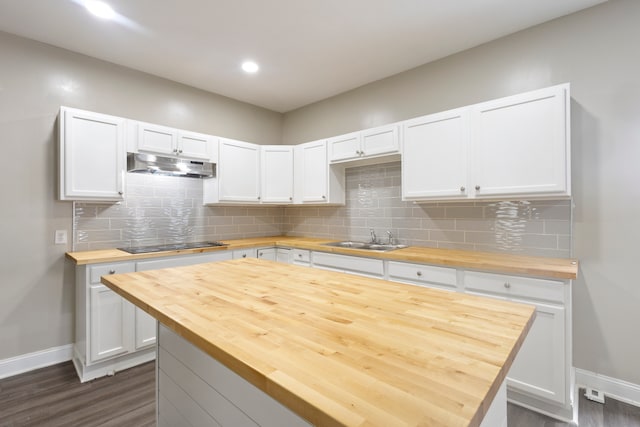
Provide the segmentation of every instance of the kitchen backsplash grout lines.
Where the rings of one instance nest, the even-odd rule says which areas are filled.
[[[384,240],[388,229],[399,242],[411,245],[561,257],[571,257],[572,205],[570,200],[535,200],[484,202],[471,201],[419,203],[401,201],[401,177],[400,162],[346,169],[346,206],[312,206],[270,207],[266,206],[202,207],[202,183],[199,179],[127,174],[126,200],[119,204],[76,203],[74,217],[76,250],[83,250],[189,241],[230,239],[278,235],[304,236],[356,240],[369,240],[371,227]]]

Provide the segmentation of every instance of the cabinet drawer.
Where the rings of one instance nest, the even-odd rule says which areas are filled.
[[[314,252],[313,257],[313,266],[326,267],[338,270],[346,270],[347,273],[351,271],[381,277],[384,275],[384,265],[382,260],[358,257],[339,255],[321,252]]]
[[[257,256],[257,251],[256,247],[251,249],[242,249],[234,250],[233,253],[233,259],[250,258],[256,258]]]
[[[502,275],[469,271],[464,272],[464,285],[466,290],[478,291],[513,297],[520,297],[554,302],[559,303],[564,303],[565,296],[564,282],[515,276]]]
[[[90,283],[100,283],[100,278],[104,275],[126,273],[135,272],[135,263],[119,263],[117,264],[106,264],[96,265],[89,268],[90,274]]]
[[[136,263],[136,271],[145,271],[165,268],[169,268],[193,265],[202,263],[222,261],[231,259],[231,253],[228,251],[217,251],[209,253],[194,255],[183,255],[175,257],[155,259],[151,260],[140,261]]]
[[[302,262],[309,263],[310,261],[310,250],[293,249],[293,260],[298,262]]]
[[[457,271],[453,268],[441,267],[426,265],[389,261],[388,266],[389,279],[392,280],[428,285],[430,284],[442,286],[449,288],[455,288],[457,285]]]

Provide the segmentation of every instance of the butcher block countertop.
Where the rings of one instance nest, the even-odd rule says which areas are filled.
[[[479,426],[533,322],[535,307],[459,293],[444,291],[257,259],[239,259],[176,268],[103,276],[102,282],[202,350],[313,424],[324,426]]]
[[[141,254],[131,254],[115,249],[73,252],[66,253],[68,257],[79,265],[104,262],[126,261],[139,259],[171,256],[181,254],[188,254],[249,248],[254,247],[279,246],[390,260],[421,263],[442,266],[489,271],[500,273],[525,275],[561,279],[576,279],[579,263],[574,259],[538,257],[475,251],[431,248],[412,246],[402,249],[386,252],[379,252],[356,249],[325,246],[322,244],[337,241],[332,239],[278,236],[223,241],[227,247],[202,248]]]

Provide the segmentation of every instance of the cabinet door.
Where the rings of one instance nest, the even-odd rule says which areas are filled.
[[[288,204],[293,202],[293,147],[289,146],[261,146],[261,185],[262,189],[261,194],[261,201],[264,203],[271,203]]]
[[[361,144],[361,156],[366,157],[398,153],[400,152],[399,141],[399,126],[395,124],[388,126],[384,126],[365,130],[361,132],[362,143]]]
[[[294,152],[296,159],[295,165],[296,195],[295,197],[297,202],[306,203],[326,203],[328,200],[328,177],[327,146],[325,140],[322,140],[303,144],[296,146]]]
[[[127,303],[124,299],[104,285],[90,286],[90,311],[89,315],[90,329],[90,351],[89,358],[91,363],[115,356],[125,354],[131,350],[132,331],[130,329],[131,304]]]
[[[259,145],[227,139],[221,139],[219,146],[219,163],[218,168],[219,190],[219,197],[220,201],[232,202],[255,203],[260,203],[260,196],[259,177],[260,179],[259,149]]]
[[[361,146],[361,135],[359,131],[331,138],[328,141],[329,158],[331,162],[356,159],[362,156]]]
[[[566,404],[565,381],[566,376],[565,359],[565,311],[564,307],[542,304],[536,304],[536,318],[508,374],[507,383],[509,387],[562,404]],[[530,301],[511,300],[531,305]]]
[[[257,257],[260,259],[275,261],[277,260],[277,249],[275,248],[259,248],[261,249],[257,249]]]
[[[177,141],[177,131],[176,129],[148,123],[138,122],[138,133],[137,131],[138,142],[137,147],[139,151],[161,154],[167,154],[174,155],[178,154]]]
[[[291,264],[292,262],[293,253],[292,249],[288,248],[277,248],[276,251],[276,261],[283,263]]]
[[[126,158],[124,138],[125,132],[125,119],[121,118],[63,107],[60,114],[60,200],[76,200],[119,201],[123,200],[124,188],[124,178]]]
[[[389,280],[404,283],[412,284],[429,287],[434,287],[449,290],[457,290],[457,270],[453,268],[415,264],[402,262],[388,261],[388,274]]]
[[[204,160],[211,161],[212,157],[213,141],[213,137],[209,135],[179,130],[177,133],[177,141],[178,155],[181,157],[185,157]]]
[[[467,187],[468,109],[457,109],[406,121],[403,126],[403,149],[402,186],[403,200],[454,199],[467,198],[469,193]]]
[[[138,350],[156,343],[156,319],[137,307],[135,307],[134,315],[135,333],[135,349]]]
[[[479,104],[473,107],[472,128],[474,178],[472,183],[477,197],[502,195],[506,196],[535,195],[570,195],[570,189],[568,160],[570,151],[568,119],[569,115],[569,97],[567,84]]]

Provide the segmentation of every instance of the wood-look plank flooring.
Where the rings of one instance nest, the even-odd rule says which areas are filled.
[[[47,427],[77,426],[88,427],[143,427],[155,425],[155,363],[152,362],[120,372],[112,377],[104,377],[81,385],[71,362],[60,364],[0,380],[0,427],[38,426]],[[579,405],[579,427],[640,427],[640,408],[607,398],[604,405],[587,400],[581,390]],[[574,423],[561,422],[509,403],[508,408],[508,427],[575,427]]]
[[[83,384],[79,382],[76,372],[71,361],[0,380],[0,427],[36,426],[57,427],[57,426],[108,427],[122,426],[131,427],[155,426],[155,363],[151,362],[118,373],[112,377],[104,377]]]

